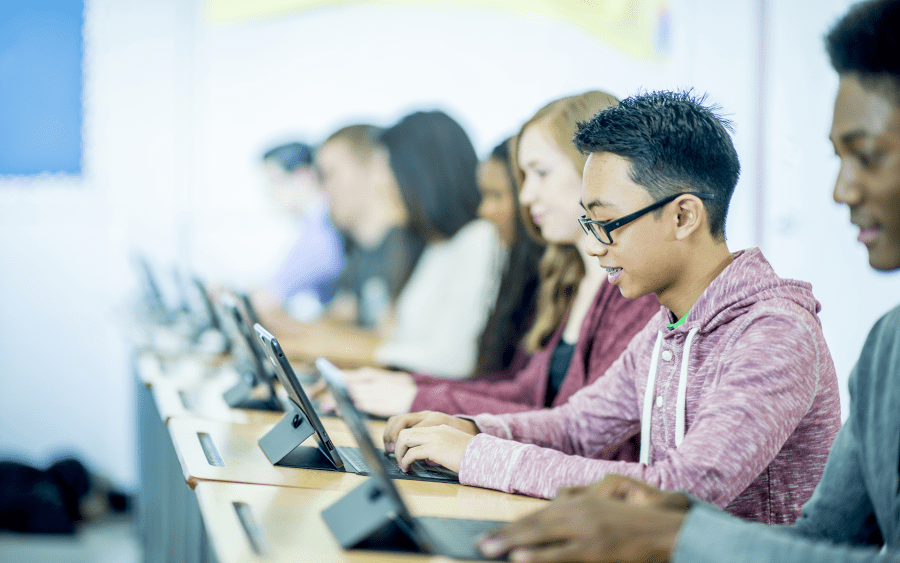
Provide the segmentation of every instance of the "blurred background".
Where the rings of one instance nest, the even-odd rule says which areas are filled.
[[[137,488],[135,384],[125,318],[138,283],[132,255],[142,253],[165,274],[173,267],[225,284],[247,288],[268,278],[292,241],[290,225],[265,197],[259,161],[265,150],[287,140],[317,143],[342,125],[363,121],[387,126],[414,109],[443,109],[465,126],[482,158],[546,102],[564,95],[600,88],[621,97],[647,90],[691,88],[708,96],[735,125],[734,141],[744,166],[726,230],[732,250],[759,245],[780,275],[809,281],[823,306],[821,317],[843,387],[871,323],[896,303],[898,277],[873,273],[844,211],[830,200],[838,165],[827,137],[837,80],[822,49],[824,33],[850,0],[685,0],[527,1],[345,1],[263,0],[249,4],[223,0],[86,0],[82,3],[13,1],[0,11],[0,73],[30,36],[21,29],[36,29],[40,44],[53,45],[55,24],[81,31],[81,112],[74,164],[37,174],[0,169],[0,455],[40,465],[64,453],[75,454],[128,489]],[[0,126],[1,146],[18,146],[11,130]],[[0,91],[8,100],[21,85],[7,82]]]

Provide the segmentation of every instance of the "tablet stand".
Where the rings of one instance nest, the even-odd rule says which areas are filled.
[[[273,465],[279,464],[283,459],[313,434],[314,430],[305,413],[290,399],[287,410],[281,420],[257,442],[266,456]]]
[[[223,396],[229,407],[235,408],[250,397],[254,388],[255,379],[252,372],[247,371],[239,375],[238,383],[226,391]]]
[[[338,543],[345,549],[355,548],[396,551],[422,551],[416,543],[406,523],[398,517],[398,512],[389,494],[383,491],[376,479],[370,478],[323,511],[322,516]]]
[[[227,405],[232,408],[240,408],[273,411],[279,412],[283,410],[275,397],[271,396],[267,399],[260,399],[252,396],[256,380],[252,372],[247,371],[240,376],[238,382],[224,393],[223,397]]]

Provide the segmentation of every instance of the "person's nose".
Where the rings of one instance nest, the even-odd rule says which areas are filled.
[[[608,246],[602,243],[592,234],[584,234],[587,237],[586,250],[590,256],[599,257],[605,256],[608,250]]]
[[[532,179],[530,175],[526,175],[521,187],[519,194],[519,200],[520,204],[527,207],[533,205],[536,201],[538,192],[536,182]]]
[[[833,191],[833,198],[836,203],[845,204],[851,207],[860,203],[862,198],[862,190],[860,189],[858,177],[855,168],[852,164],[846,163],[842,160]]]

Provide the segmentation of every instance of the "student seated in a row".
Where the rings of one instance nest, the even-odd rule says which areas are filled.
[[[316,154],[316,163],[323,189],[331,203],[331,219],[345,235],[347,263],[337,282],[337,295],[328,308],[331,316],[377,332],[385,329],[392,315],[393,306],[412,272],[425,245],[424,239],[409,225],[406,202],[392,180],[386,152],[379,139],[383,129],[367,124],[345,126],[329,136],[321,145]]]
[[[493,223],[507,251],[496,300],[478,342],[478,355],[475,371],[480,379],[485,377],[498,380],[509,379],[529,361],[529,354],[518,344],[534,321],[537,298],[538,263],[545,246],[526,233],[526,227],[516,210],[516,193],[509,152],[513,139],[508,139],[494,148],[489,158],[480,163],[477,170],[478,186],[481,195],[478,216]],[[356,397],[357,407],[372,414],[386,417],[406,410],[396,410],[395,405],[410,401],[403,396],[415,392],[411,377],[407,372],[367,367],[355,372],[353,382],[359,385],[373,384]],[[327,141],[320,153],[320,163],[329,163],[329,168],[338,168]],[[334,408],[334,401],[323,395],[319,406],[326,411]],[[326,393],[327,387],[322,380],[312,392],[318,395]],[[436,381],[450,382],[443,378],[432,378]],[[465,385],[462,380],[454,385]],[[352,190],[342,190],[349,195]]]
[[[371,363],[374,350],[383,338],[393,316],[393,307],[411,274],[425,246],[424,238],[409,224],[406,202],[393,180],[387,152],[380,140],[383,130],[373,125],[358,124],[344,127],[330,135],[316,151],[316,164],[322,188],[329,201],[331,220],[344,235],[346,264],[336,283],[336,295],[328,304],[325,315],[316,322],[300,322],[292,317],[271,315],[264,318],[264,325],[281,338],[291,338],[288,351],[312,357],[320,355],[338,358],[352,357]]]
[[[281,334],[306,333],[313,326],[330,325],[328,321],[341,328],[358,327],[371,331],[387,321],[394,302],[413,269],[425,243],[408,225],[405,205],[399,192],[389,181],[390,172],[383,154],[384,150],[378,139],[382,131],[378,126],[360,124],[344,127],[329,136],[313,154],[311,150],[305,155],[304,165],[288,174],[279,172],[280,166],[291,166],[291,162],[283,149],[266,158],[266,166],[272,199],[288,213],[308,198],[299,193],[312,190],[310,175],[317,179],[326,203],[326,221],[334,226],[340,246],[339,269],[329,280],[328,292],[318,292],[326,306],[320,325],[315,325],[301,316],[289,314],[286,298],[274,303],[272,294],[281,295],[281,291],[256,291],[253,296],[264,325]],[[274,288],[304,286],[304,279],[316,274],[321,259],[331,257],[331,246],[318,235],[302,239],[297,244],[308,248],[300,260],[288,260],[275,277]]]
[[[391,418],[384,433],[385,450],[395,452],[402,470],[415,460],[428,460],[458,472],[461,483],[552,499],[562,487],[594,482],[611,473],[630,476],[665,489],[684,489],[739,516],[772,524],[793,522],[821,475],[827,454],[840,424],[837,378],[817,314],[820,308],[808,283],[779,278],[758,249],[729,252],[724,233],[728,205],[740,172],[737,155],[725,126],[710,109],[689,94],[661,92],[627,98],[578,127],[576,146],[587,155],[580,202],[588,214],[579,220],[587,233],[587,252],[607,272],[607,280],[629,299],[653,293],[664,306],[634,338],[606,373],[553,409],[514,414],[484,414],[465,419],[428,411]],[[640,431],[640,461],[607,461],[607,452]]]
[[[294,315],[303,318],[313,318],[321,313],[323,306],[333,298],[337,280],[344,266],[343,240],[330,219],[328,202],[319,185],[314,164],[313,147],[303,143],[293,142],[273,147],[263,155],[262,164],[267,194],[279,211],[290,217],[297,227],[297,238],[276,272],[265,286],[252,291],[252,299],[256,310],[266,318],[281,311],[292,310]]]
[[[533,353],[528,363],[510,374],[483,373],[473,381],[447,381],[424,375],[364,368],[347,375],[357,406],[376,415],[387,416],[428,409],[452,414],[511,413],[564,404],[571,395],[604,374],[632,338],[661,307],[653,294],[628,300],[607,279],[598,262],[586,254],[587,239],[576,219],[581,213],[579,202],[585,158],[570,142],[578,124],[616,102],[615,98],[597,90],[578,95],[562,98],[542,107],[522,128],[510,161],[497,165],[506,170],[512,165],[524,181],[518,197],[522,209],[518,218],[520,237],[526,236],[524,230],[548,245],[541,262],[538,306],[533,326],[519,345],[521,357]],[[614,457],[628,460],[626,449],[636,461],[636,448],[631,444]],[[506,181],[510,191],[519,184],[514,177]],[[516,213],[513,197],[509,197],[510,214]]]
[[[380,364],[415,371],[425,371],[444,377],[457,379],[471,376],[476,362],[478,339],[485,325],[492,304],[496,299],[502,263],[502,246],[496,229],[490,222],[476,218],[480,197],[476,182],[477,156],[468,136],[458,123],[441,111],[413,113],[383,133],[381,140],[388,152],[393,178],[406,201],[410,224],[425,238],[426,247],[397,301],[394,318],[388,337],[376,348],[374,357]]]
[[[491,534],[480,545],[485,555],[496,556],[509,552],[514,561],[560,562],[564,561],[712,563],[826,562],[900,563],[900,498],[897,493],[900,426],[900,307],[895,307],[874,324],[850,377],[850,414],[831,449],[822,479],[800,517],[792,526],[765,526],[736,519],[707,504],[679,493],[664,493],[652,486],[614,475],[598,485],[568,489],[544,509]],[[900,0],[876,0],[857,4],[832,28],[827,37],[828,52],[840,78],[830,137],[841,166],[833,192],[834,201],[849,207],[850,222],[860,229],[857,240],[866,246],[870,267],[883,272],[900,272],[900,60],[897,49],[900,44]]]
[[[366,163],[370,176],[366,184],[353,186],[355,194],[342,193],[349,186],[341,180],[341,163],[335,165],[335,149],[343,138],[331,139],[322,149],[325,191],[332,196],[332,214],[337,225],[352,236],[354,245],[373,248],[393,232],[399,232],[410,244],[400,246],[404,263],[407,256],[414,265],[407,278],[391,286],[350,271],[351,285],[357,292],[360,317],[381,325],[381,332],[363,332],[341,324],[272,323],[277,335],[297,335],[295,351],[309,355],[338,355],[352,347],[356,359],[407,369],[425,371],[449,378],[470,377],[476,362],[478,340],[495,297],[504,255],[497,231],[490,223],[476,218],[480,200],[475,177],[477,158],[472,144],[461,126],[441,111],[412,113],[380,133]],[[368,221],[369,232],[354,227],[368,211],[367,204],[374,194],[388,202],[383,226]],[[351,255],[350,269],[359,266],[354,258],[364,259],[365,252]],[[366,193],[365,185],[375,185],[377,193]],[[391,264],[394,257],[386,255],[379,258]]]

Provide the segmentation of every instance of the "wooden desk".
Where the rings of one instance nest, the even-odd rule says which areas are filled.
[[[337,544],[320,513],[343,496],[345,492],[204,481],[198,484],[195,490],[208,534],[220,563],[273,562],[331,562],[450,561],[446,558],[393,552],[353,550],[345,551]],[[425,496],[404,492],[404,499],[414,515],[511,521],[526,515],[542,507],[546,501],[508,495],[496,498],[469,499],[463,503],[453,496]],[[238,513],[243,511],[243,521],[256,532],[252,541]]]
[[[138,373],[141,380],[150,390],[164,424],[172,417],[190,417],[227,422],[273,424],[280,418],[282,413],[229,407],[223,397],[224,393],[237,382],[238,374],[227,362],[210,363],[189,358],[170,361],[162,361],[156,357],[144,355],[138,359]]]
[[[259,447],[257,441],[271,427],[263,425],[226,423],[193,419],[174,418],[169,421],[168,428],[187,483],[193,489],[202,481],[217,481],[340,491],[347,492],[360,484],[366,477],[351,473],[326,471],[277,466],[272,465]],[[437,497],[468,501],[507,503],[530,502],[536,500],[527,497],[457,484],[410,480],[396,480],[397,487],[404,493],[426,497]],[[356,446],[355,441],[346,425],[339,418],[323,418],[323,423],[333,442],[340,446]],[[383,423],[373,422],[370,426],[372,436],[377,446],[382,447]],[[213,445],[215,452],[208,455],[202,442]],[[304,445],[315,444],[311,437]],[[221,462],[216,464],[216,455]]]
[[[289,467],[273,466],[258,445],[258,440],[275,424],[240,424],[188,418],[171,418],[167,426],[189,487],[195,488],[199,480],[205,480],[339,490],[349,490],[360,483],[364,477],[350,473],[309,470]],[[328,418],[322,420],[334,444],[343,446],[356,445],[348,430],[339,419]],[[305,445],[315,444],[311,437]]]
[[[229,361],[226,357],[219,356],[213,357],[187,356],[175,358],[164,358],[148,353],[142,353],[137,356],[136,366],[139,379],[148,387],[161,380],[177,382],[181,384],[194,384],[214,378]]]
[[[339,333],[331,335],[325,334],[318,334],[313,337],[305,335],[275,335],[291,362],[297,362],[311,367],[315,359],[319,357],[326,357],[335,364],[342,368],[354,368],[364,366],[380,365],[373,358],[374,351],[380,342],[380,338],[376,336],[360,336],[355,340]]]
[[[197,342],[192,339],[193,329],[181,321],[174,326],[144,326],[131,331],[135,346],[135,352],[140,355],[150,355],[165,361],[176,361],[186,358],[202,358],[208,362],[214,362],[226,358],[228,354],[223,354],[224,343],[220,336],[204,341]]]
[[[258,441],[282,416],[276,413],[252,413],[234,409],[226,410],[217,383],[218,366],[202,360],[161,360],[141,356],[136,362],[139,396],[144,407],[141,445],[152,455],[142,457],[143,503],[148,505],[141,524],[149,561],[168,561],[176,558],[206,563],[211,546],[218,555],[218,563],[255,561],[437,561],[447,559],[397,553],[340,550],[319,513],[368,479],[352,473],[309,470],[272,465],[258,446]],[[546,501],[455,484],[400,480],[395,482],[414,514],[481,519],[512,520],[540,508]],[[262,544],[269,557],[255,553],[234,506],[245,506],[262,531]],[[355,446],[355,440],[342,421],[333,417],[322,419],[335,445]],[[202,406],[208,400],[213,404],[187,409],[178,394],[186,390],[195,393]],[[375,443],[380,446],[384,423],[369,423]],[[208,457],[201,441],[214,445],[215,455]],[[164,478],[159,484],[152,480],[161,474]],[[145,439],[152,434],[158,439],[154,441]],[[145,501],[157,499],[156,505]]]
[[[193,385],[180,385],[175,382],[164,380],[157,381],[150,387],[161,418],[166,423],[173,418],[195,418],[214,421],[239,423],[274,424],[282,417],[282,412],[234,408],[229,407],[223,398],[224,393],[233,383],[221,378],[217,380]]]

